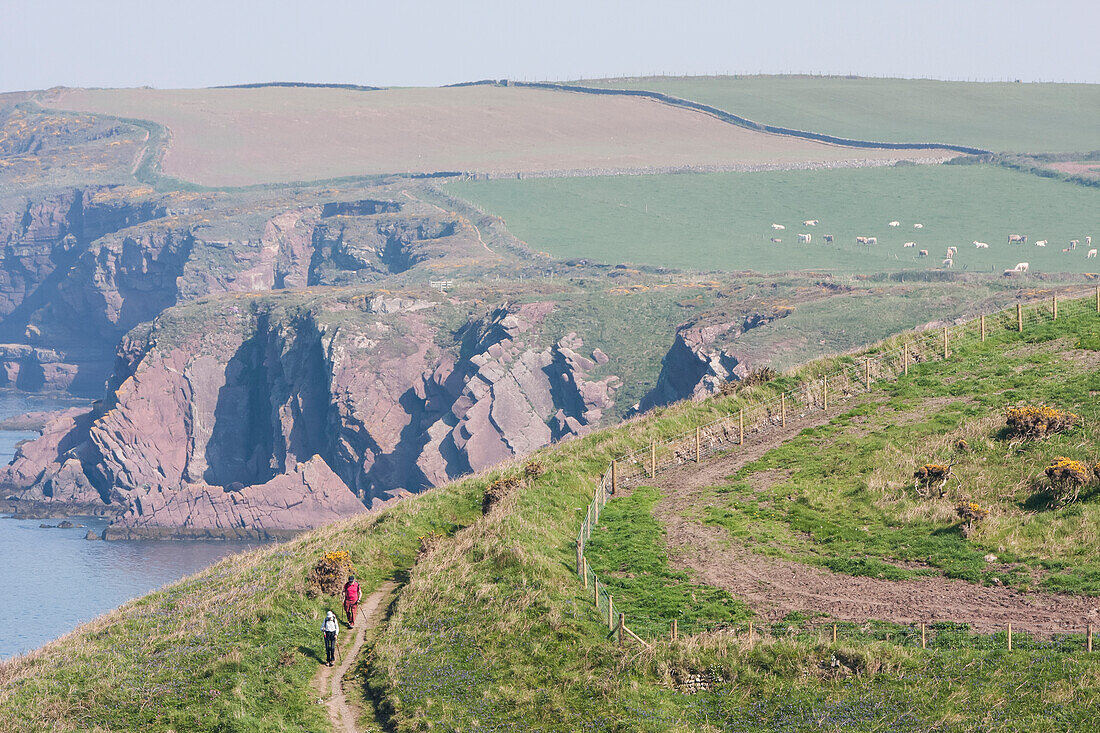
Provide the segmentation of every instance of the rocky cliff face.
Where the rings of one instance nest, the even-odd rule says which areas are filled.
[[[671,347],[662,360],[662,368],[655,387],[640,404],[642,410],[686,399],[700,399],[715,393],[723,382],[741,379],[748,375],[753,365],[747,364],[736,355],[736,339],[746,331],[766,324],[791,312],[789,308],[769,308],[761,311],[754,311],[736,320],[725,320],[714,323],[688,323],[678,328]]]
[[[48,425],[42,438],[24,446],[0,479],[2,489],[34,504],[96,504],[124,513],[116,523],[116,536],[156,535],[180,526],[184,536],[298,529],[330,519],[330,512],[380,502],[407,491],[416,491],[593,428],[612,404],[617,377],[590,378],[596,362],[582,355],[583,343],[572,333],[546,344],[536,327],[554,305],[548,301],[501,307],[470,319],[459,331],[460,348],[446,351],[437,345],[452,336],[442,329],[438,311],[456,306],[439,299],[379,295],[317,298],[289,303],[222,297],[167,311],[152,325],[135,330],[121,344],[108,398],[93,411],[68,414]]]
[[[175,304],[221,292],[253,292],[378,281],[445,255],[455,261],[477,249],[476,231],[456,217],[415,203],[407,205],[376,199],[324,202],[278,200],[259,207],[217,197],[194,199],[119,187],[67,189],[34,201],[21,201],[0,216],[0,343],[37,349],[34,360],[22,356],[6,358],[9,383],[24,389],[65,389],[88,395],[97,395],[110,368],[114,345],[129,330]],[[11,367],[17,362],[30,370],[21,380]],[[44,346],[56,361],[42,361]]]

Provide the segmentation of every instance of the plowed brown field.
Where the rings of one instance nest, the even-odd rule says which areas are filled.
[[[731,168],[767,165],[790,166],[951,157],[942,151],[906,151],[847,148],[748,130],[703,114],[640,98],[598,96],[536,89],[475,86],[452,88],[417,88],[364,91],[324,88],[60,90],[41,96],[42,104],[56,108],[151,120],[170,129],[171,141],[161,164],[165,174],[205,185],[228,186],[311,180],[382,173],[425,173],[443,171],[494,173],[565,171],[604,172],[694,167]]]

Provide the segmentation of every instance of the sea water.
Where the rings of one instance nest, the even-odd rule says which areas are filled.
[[[209,566],[226,555],[256,546],[257,542],[191,541],[86,541],[88,530],[101,533],[108,519],[70,516],[71,523],[86,525],[67,529],[39,527],[41,523],[55,525],[64,519],[14,519],[4,517],[0,519],[0,660],[35,648],[70,631],[82,623],[165,584]],[[78,403],[67,399],[0,391],[0,419],[34,411],[63,409]],[[0,430],[0,465],[10,462],[18,441],[38,436],[33,432]]]

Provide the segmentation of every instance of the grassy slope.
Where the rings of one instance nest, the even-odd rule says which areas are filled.
[[[620,79],[582,82],[586,85],[657,91],[707,104],[762,123],[858,139],[888,142],[941,142],[985,148],[997,152],[1043,152],[1086,151],[1095,149],[1100,138],[1100,119],[1094,113],[1100,106],[1100,85],[1035,83],[977,83],[919,80],[760,76],[756,77]]]
[[[410,566],[418,535],[469,525],[415,565],[373,658],[368,682],[396,730],[717,730],[800,730],[815,726],[849,730],[985,729],[1054,731],[1078,728],[1099,711],[1100,658],[1041,650],[938,649],[929,653],[863,638],[833,646],[807,635],[774,638],[751,649],[729,635],[659,647],[643,654],[615,648],[574,577],[572,542],[594,481],[609,459],[737,408],[737,396],[656,411],[642,419],[540,452],[548,472],[531,481],[486,520],[471,523],[487,477],[474,477],[405,502],[376,517],[354,520],[308,534],[293,543],[232,559],[102,619],[26,659],[0,667],[0,722],[18,730],[61,718],[77,728],[231,730],[320,729],[323,714],[307,704],[321,603],[301,599],[304,572],[322,550],[344,547],[359,559],[366,589]],[[699,617],[743,610],[721,594],[697,592],[690,580],[662,568],[660,555],[649,552],[652,568],[672,590],[653,597],[678,600]],[[684,696],[670,682],[680,673],[709,671],[727,681],[706,694]],[[911,376],[907,391],[941,383],[934,362]],[[1031,340],[1095,326],[1065,318],[1055,329],[1027,334]],[[655,540],[660,531],[650,523],[640,538]],[[844,661],[844,676],[828,664],[834,655]],[[155,692],[163,704],[142,705]],[[656,543],[639,541],[639,553]]]
[[[451,184],[446,189],[505,219],[510,230],[533,248],[560,257],[589,257],[606,262],[633,262],[675,267],[773,272],[806,269],[864,273],[939,267],[948,246],[959,247],[953,269],[986,272],[1004,270],[1023,260],[1042,272],[1084,272],[1097,267],[1081,247],[1066,255],[1060,251],[1070,241],[1095,232],[1098,191],[989,166],[920,166],[900,168],[480,181]],[[1047,248],[1006,244],[1009,233],[1030,233],[1031,241],[1050,240]],[[855,244],[855,236],[878,236],[877,246]],[[811,245],[796,243],[799,231],[813,234]],[[802,220],[819,219],[818,227],[802,228]],[[975,249],[973,239],[991,244],[987,250]],[[823,244],[823,234],[834,234],[835,244]],[[771,229],[772,222],[787,226],[781,233]],[[930,257],[918,259],[918,249],[928,249]],[[902,222],[897,228],[886,226],[892,219]],[[903,248],[906,241],[917,242],[917,248]],[[782,245],[769,242],[772,236],[782,238]]]
[[[778,639],[751,650],[727,637],[661,647],[638,656],[632,651],[619,654],[607,646],[590,603],[581,596],[571,572],[571,542],[593,477],[609,456],[643,444],[656,433],[670,435],[704,418],[702,412],[733,405],[710,402],[695,406],[679,405],[653,419],[631,424],[628,429],[609,431],[561,446],[553,453],[554,469],[521,495],[515,508],[491,522],[477,525],[421,565],[399,601],[388,639],[378,650],[377,690],[388,695],[398,730],[473,729],[703,730],[741,726],[747,730],[801,730],[815,725],[845,730],[925,730],[939,723],[943,729],[1058,730],[1078,727],[1097,712],[1100,671],[1096,657],[1039,650],[1007,653],[974,645],[923,653],[865,638],[833,646],[806,635]],[[702,619],[726,612],[734,619],[743,613],[720,594],[702,593],[687,579],[664,568],[648,542],[639,542],[625,570],[630,576],[615,589],[637,595],[625,604],[684,602],[686,615]],[[704,695],[685,697],[664,686],[676,672],[709,670],[737,683]],[[904,387],[910,394],[926,380],[937,386],[945,375],[934,362],[915,372]],[[1090,321],[1060,321],[1058,328],[1028,335],[1033,340],[1095,327],[1094,315]],[[830,654],[847,660],[858,675],[837,680],[828,673]],[[623,534],[653,540],[660,531],[645,521]],[[645,519],[644,494],[638,494],[635,516]],[[592,558],[608,561],[608,576],[624,558]],[[985,354],[1001,353],[990,343]]]
[[[318,628],[326,610],[339,610],[337,600],[305,598],[305,574],[326,550],[350,550],[366,594],[389,578],[402,578],[414,561],[419,536],[430,532],[451,533],[480,514],[480,486],[467,480],[380,513],[338,523],[277,546],[230,557],[204,571],[127,604],[31,654],[0,665],[0,725],[9,730],[323,731],[329,728],[325,709],[316,705],[310,682],[323,655]]]
[[[1029,326],[1024,344],[1016,334],[998,334],[986,343],[957,348],[951,360],[915,366],[908,378],[878,386],[872,398],[819,428],[809,429],[741,469],[700,496],[693,518],[725,528],[731,539],[748,550],[855,574],[900,579],[939,573],[971,582],[1100,595],[1100,486],[1095,481],[1083,492],[1081,502],[1052,509],[1042,469],[1056,456],[1064,455],[1093,464],[1100,455],[1095,395],[1100,389],[1100,358],[1095,337],[1097,316],[1093,311],[1066,323]],[[596,533],[588,557],[616,594],[621,610],[662,630],[677,615],[637,586],[653,561],[624,550],[621,538],[650,531],[657,490],[649,489],[603,515],[609,534]],[[1056,405],[1086,416],[1083,426],[1036,442],[1014,442],[1003,435],[1005,406],[1019,403]],[[920,499],[913,490],[912,472],[923,463],[953,463],[958,482],[950,481],[944,498]],[[953,508],[961,500],[975,500],[992,512],[967,539]],[[754,482],[763,471],[780,478]],[[990,552],[999,557],[992,566],[982,558]],[[968,442],[967,450],[956,449],[960,438]]]

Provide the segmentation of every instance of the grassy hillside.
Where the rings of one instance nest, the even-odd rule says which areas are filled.
[[[1097,270],[1096,260],[1087,260],[1085,248],[1062,254],[1069,241],[1100,233],[1094,214],[1098,201],[1098,191],[989,166],[915,166],[894,168],[682,175],[479,181],[449,184],[446,189],[505,219],[510,230],[536,250],[544,250],[557,257],[588,257],[609,263],[632,262],[687,268],[774,272],[802,269],[857,273],[940,267],[948,246],[958,246],[952,269],[976,272],[999,272],[1024,260],[1040,272],[1081,272]],[[1010,233],[1029,234],[1031,242],[1049,240],[1047,247],[1006,244]],[[877,236],[877,246],[857,245],[856,236]],[[797,234],[811,233],[812,244],[799,244]],[[817,227],[802,227],[802,220],[819,219]],[[989,249],[975,249],[973,240],[989,243]],[[824,244],[825,233],[835,236],[834,244]],[[928,249],[930,257],[919,258],[919,249]],[[787,227],[782,231],[772,229],[773,222]],[[902,247],[911,240],[917,247]]]
[[[405,582],[391,616],[361,671],[384,724],[395,730],[808,730],[1078,730],[1100,712],[1100,653],[1080,653],[1080,637],[1061,647],[1025,644],[1009,653],[999,642],[942,644],[926,651],[853,629],[836,644],[806,629],[797,617],[767,628],[754,646],[734,633],[695,638],[645,649],[615,646],[575,577],[573,540],[598,476],[608,460],[737,409],[741,400],[763,398],[796,382],[798,373],[772,383],[696,404],[682,404],[539,453],[545,473],[527,480],[485,519],[478,518],[481,492],[496,472],[443,487],[374,515],[309,533],[295,542],[232,559],[122,609],[25,658],[0,666],[0,722],[15,731],[62,721],[72,729],[322,730],[320,707],[308,704],[317,623],[326,604],[302,598],[305,571],[325,549],[349,549],[370,589],[389,576]],[[928,450],[910,449],[911,458],[938,458],[957,430],[1010,401],[1049,399],[1071,408],[1100,390],[1088,348],[1096,333],[1096,314],[1069,317],[1066,305],[1057,323],[959,348],[953,361],[919,363],[904,380],[878,392],[896,414],[888,441],[922,440]],[[806,526],[794,551],[814,544],[873,557],[892,532],[888,519],[904,509],[892,492],[856,486],[888,439],[864,436],[852,455],[828,446],[860,413],[798,437],[790,456],[765,459],[805,461],[805,476],[793,476],[807,500],[790,502],[788,512],[816,512],[807,523],[866,524],[870,532],[858,543]],[[750,611],[722,591],[707,588],[669,563],[646,503],[659,500],[654,489],[609,504],[608,532],[636,517],[633,549],[616,558],[624,584],[615,598],[637,614],[651,600],[700,619],[744,619]],[[1077,544],[1067,538],[1096,507],[1090,494],[1075,512],[1012,508],[1038,518],[1027,545],[1001,554],[1019,561],[1032,557],[1058,564],[1057,572],[1087,591],[1094,533]],[[1095,436],[1084,430],[1068,442],[1017,455],[977,440],[973,460],[1004,461],[1006,475],[1039,464],[1049,450],[1091,451]],[[940,540],[968,553],[1003,538],[1011,516],[988,537]],[[824,470],[851,472],[853,485],[826,490],[813,482]],[[420,537],[433,530],[449,536],[413,564]],[[704,677],[711,689],[688,695],[679,691],[685,675]],[[915,532],[944,521],[935,514],[909,517]],[[810,364],[803,373],[815,374],[840,362]],[[862,511],[864,494],[885,505]],[[520,465],[504,465],[506,475],[522,474]]]
[[[1094,150],[1100,139],[1100,123],[1094,111],[1100,108],[1100,84],[978,83],[919,80],[785,76],[611,79],[581,82],[585,85],[656,91],[704,103],[761,123],[858,139],[887,142],[937,142],[973,146],[1000,152],[1053,152]]]

